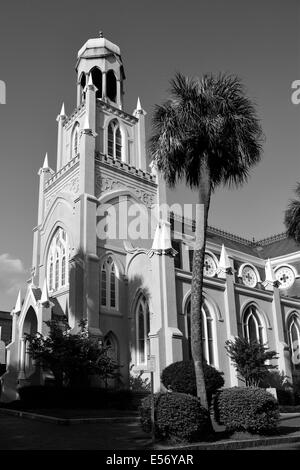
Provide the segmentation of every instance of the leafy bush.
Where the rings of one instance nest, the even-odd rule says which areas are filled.
[[[151,385],[149,377],[143,378],[144,371],[142,370],[140,371],[136,374],[133,373],[134,364],[132,364],[130,368],[130,375],[129,382],[130,390],[138,392],[142,392],[149,393],[151,390]]]
[[[294,405],[295,401],[295,392],[294,385],[284,373],[274,370],[272,371],[268,371],[264,378],[260,382],[259,386],[263,388],[267,388],[271,387],[276,389],[277,397],[279,405],[287,406]]]
[[[268,361],[278,358],[277,353],[274,351],[269,349],[256,341],[249,341],[245,338],[236,337],[233,341],[227,340],[225,344],[225,348],[241,380],[248,386],[252,386],[257,387],[271,369],[275,369],[277,366],[269,363]]]
[[[197,394],[195,373],[193,361],[179,361],[181,362],[176,362],[170,365],[163,370],[161,378],[162,382],[166,388],[170,388],[172,391],[190,394],[196,396]],[[205,383],[206,387],[208,402],[211,403],[212,397],[224,384],[223,373],[218,371],[213,367],[205,363],[204,368]]]
[[[276,430],[279,417],[279,413],[278,404],[275,398],[271,394],[260,388],[248,387],[243,388],[236,387],[223,390],[217,393],[214,403],[215,413],[215,417],[218,423],[225,425],[228,431],[247,431],[256,434],[270,433]]]
[[[105,347],[100,347],[97,339],[90,338],[86,319],[78,322],[79,330],[78,334],[71,334],[71,328],[68,323],[65,316],[58,319],[44,322],[49,328],[49,333],[47,337],[39,333],[32,335],[26,334],[29,355],[34,359],[37,365],[52,372],[57,386],[76,386],[89,385],[90,376],[96,375],[106,381],[119,375],[119,365],[109,357],[107,353],[109,348]]]
[[[155,411],[155,434],[157,438],[164,440],[170,440],[174,442],[190,442],[200,440],[206,437],[209,433],[211,429],[209,415],[208,411],[201,406],[199,399],[190,395],[181,393],[172,392],[170,393],[159,393],[154,395]],[[151,432],[151,396],[145,398],[142,402],[140,410],[142,427],[145,432]]]

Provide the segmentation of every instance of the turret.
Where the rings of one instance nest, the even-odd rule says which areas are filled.
[[[101,31],[98,38],[90,39],[85,43],[79,51],[76,67],[77,75],[77,107],[85,100],[85,91],[89,76],[91,74],[93,83],[97,89],[96,97],[117,107],[123,110],[123,96],[124,92],[123,85],[125,78],[124,70],[119,47],[103,37]]]

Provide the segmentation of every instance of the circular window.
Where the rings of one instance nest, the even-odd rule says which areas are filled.
[[[295,278],[295,276],[293,270],[289,267],[285,266],[280,268],[275,272],[276,278],[280,283],[279,288],[282,289],[286,289],[292,286],[294,282]]]
[[[256,285],[258,281],[256,273],[254,269],[250,266],[244,266],[244,267],[242,270],[242,280],[243,284],[249,287],[254,288]]]
[[[206,253],[204,259],[204,272],[203,270],[204,275],[210,277],[214,277],[216,273],[217,269],[217,267],[216,263],[214,259],[211,255]]]

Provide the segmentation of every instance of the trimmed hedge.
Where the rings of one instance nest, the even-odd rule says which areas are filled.
[[[260,388],[250,387],[236,387],[223,390],[217,393],[214,401],[215,417],[217,422],[226,426],[227,431],[247,431],[251,433],[258,434],[270,433],[275,431],[279,420],[279,410],[277,401],[271,394]]]
[[[193,361],[180,361],[172,364],[165,368],[162,373],[161,378],[163,384],[166,388],[170,387],[172,391],[190,394],[197,397],[196,381]],[[223,373],[218,371],[213,367],[205,363],[204,366],[204,372],[207,395],[208,402],[211,403],[212,397],[224,384]]]
[[[175,442],[189,442],[201,440],[207,436],[211,432],[210,420],[208,411],[201,406],[199,399],[190,395],[180,393],[172,392],[170,393],[158,393],[154,395],[155,411],[155,434],[158,439],[165,440],[169,440]],[[146,432],[151,432],[151,396],[145,398],[142,402],[140,410],[142,429]]]
[[[83,387],[75,388],[68,387],[62,388],[51,386],[30,386],[23,387],[18,390],[20,397],[19,406],[24,409],[47,408],[45,409],[58,408],[64,408],[69,409],[73,408],[92,409],[92,408],[99,409],[109,408],[122,409],[138,409],[142,398],[145,394],[136,394],[128,390],[107,390],[93,387],[87,388]]]

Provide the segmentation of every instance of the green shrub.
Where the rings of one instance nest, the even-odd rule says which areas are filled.
[[[277,353],[256,341],[249,341],[245,338],[236,337],[233,341],[228,339],[225,343],[225,348],[238,374],[238,378],[244,382],[246,386],[258,387],[260,383],[272,370],[277,368],[277,365],[273,365],[270,361],[278,358]]]
[[[164,440],[170,440],[174,442],[190,442],[200,440],[204,438],[209,434],[210,429],[210,421],[208,411],[202,407],[198,398],[182,393],[170,392],[172,393],[159,393],[154,395],[155,409],[155,434],[157,438]],[[151,432],[151,396],[145,398],[142,402],[140,410],[142,427],[145,432]]]
[[[293,388],[293,384],[286,375],[282,372],[274,370],[273,371],[269,371],[261,381],[259,385],[262,388],[276,388],[277,397],[279,405],[287,406],[294,405],[295,401],[295,394]]]
[[[179,361],[181,362],[176,362],[170,365],[163,370],[161,378],[162,382],[166,388],[170,387],[172,391],[190,394],[196,396],[197,396],[196,381],[193,361]],[[218,371],[213,367],[205,363],[204,366],[204,372],[205,380],[208,402],[211,403],[212,397],[224,384],[223,373]]]
[[[214,401],[215,417],[218,423],[225,425],[228,431],[247,431],[256,434],[270,433],[276,430],[279,417],[279,413],[278,404],[275,398],[271,394],[260,388],[248,387],[243,388],[235,387],[226,389],[218,392]]]

